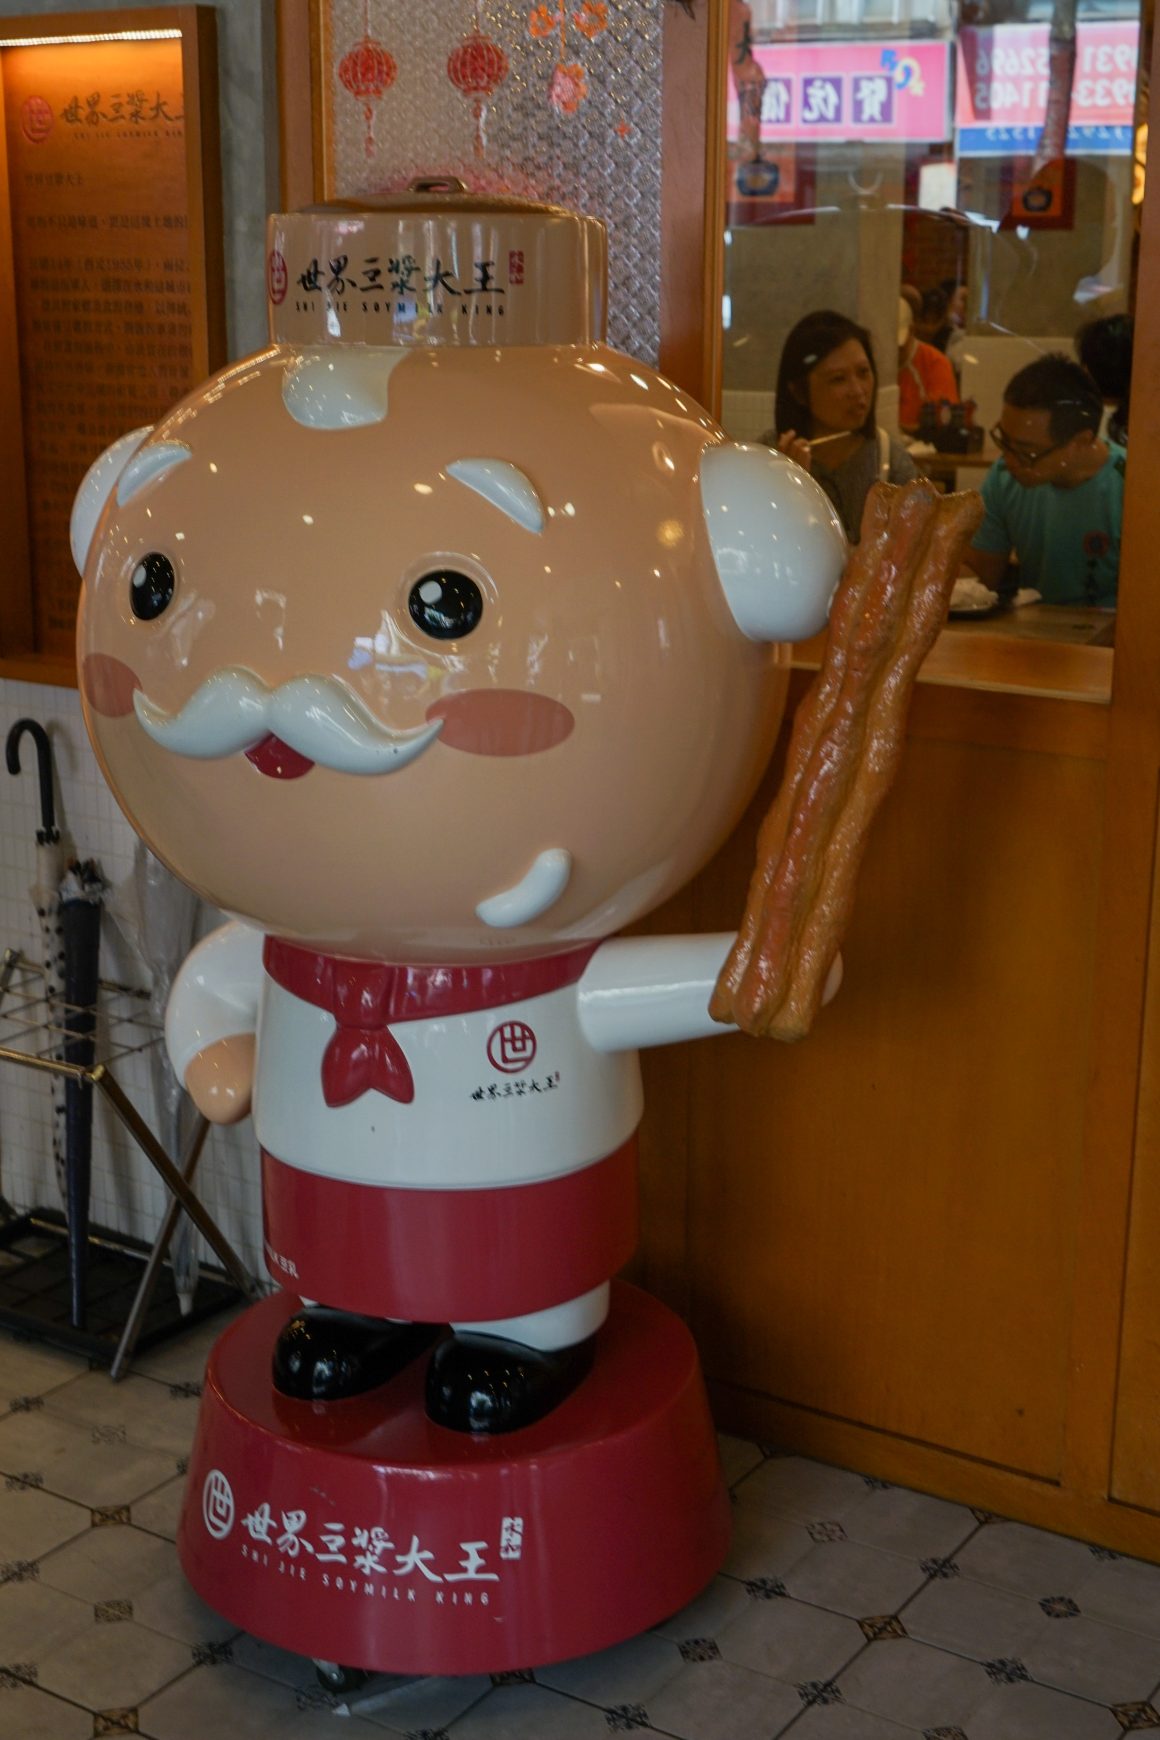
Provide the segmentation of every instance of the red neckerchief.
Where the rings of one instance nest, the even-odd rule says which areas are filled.
[[[589,943],[567,953],[506,964],[464,965],[400,965],[332,957],[269,936],[264,943],[263,962],[269,978],[293,995],[334,1015],[338,1025],[322,1058],[322,1094],[328,1107],[346,1105],[372,1089],[405,1104],[414,1099],[414,1084],[409,1065],[388,1024],[491,1009],[539,996],[577,982],[599,943]]]

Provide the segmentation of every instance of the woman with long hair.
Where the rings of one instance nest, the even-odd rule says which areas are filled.
[[[899,484],[919,475],[905,448],[876,423],[877,374],[869,332],[835,310],[821,310],[804,317],[790,332],[781,351],[775,399],[775,428],[763,438],[812,474],[830,497],[851,543],[858,541],[864,504],[871,485],[878,479]]]

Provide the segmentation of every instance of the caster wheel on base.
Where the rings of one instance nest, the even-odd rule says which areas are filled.
[[[371,1676],[368,1671],[344,1666],[334,1662],[315,1660],[314,1665],[319,1683],[322,1688],[333,1693],[346,1694],[356,1692],[366,1685]]]

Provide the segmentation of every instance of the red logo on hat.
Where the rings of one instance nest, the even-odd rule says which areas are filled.
[[[285,297],[288,285],[288,275],[285,258],[278,250],[272,250],[268,257],[268,291],[270,300],[276,305],[281,304]]]

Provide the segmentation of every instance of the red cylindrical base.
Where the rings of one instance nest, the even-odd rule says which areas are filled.
[[[297,1302],[281,1294],[257,1304],[226,1331],[210,1356],[178,1545],[184,1570],[202,1599],[237,1626],[294,1652],[352,1667],[405,1673],[462,1674],[529,1667],[595,1651],[635,1634],[687,1604],[718,1570],[728,1546],[729,1509],[695,1348],[683,1324],[649,1295],[615,1282],[610,1317],[600,1332],[592,1375],[546,1419],[518,1433],[483,1440],[434,1426],[423,1411],[425,1357],[368,1396],[325,1406],[288,1400],[273,1391],[269,1374],[273,1342]]]

